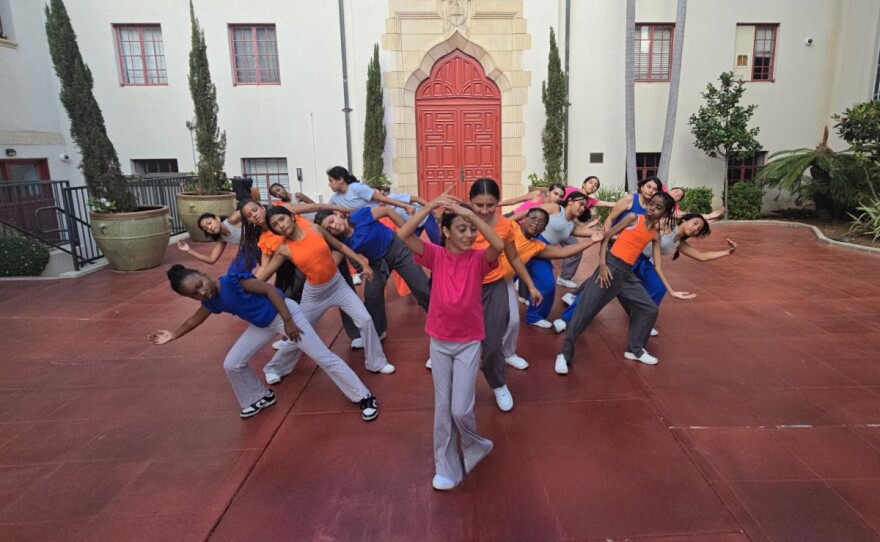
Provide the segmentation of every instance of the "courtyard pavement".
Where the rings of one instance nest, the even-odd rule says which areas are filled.
[[[728,236],[740,244],[735,256],[704,264],[685,258],[663,261],[673,286],[699,294],[693,301],[664,300],[650,351],[661,359],[653,368],[624,360],[626,321],[619,304],[609,305],[579,341],[576,361],[567,378],[554,374],[553,362],[561,337],[529,325],[522,328],[518,352],[532,363],[528,371],[509,370],[509,385],[517,404],[510,413],[500,412],[482,375],[478,383],[476,414],[479,431],[495,442],[495,449],[460,487],[444,494],[431,489],[433,395],[423,314],[412,299],[389,294],[389,333],[383,347],[398,371],[390,376],[366,373],[362,351],[352,351],[335,313],[326,315],[317,330],[380,398],[381,416],[368,424],[309,358],[275,388],[280,402],[252,419],[241,420],[221,362],[245,325],[229,315],[213,316],[191,335],[165,346],[150,345],[146,334],[160,328],[173,329],[199,306],[171,292],[163,272],[178,261],[220,276],[225,266],[200,264],[170,246],[163,267],[129,274],[105,270],[74,280],[0,282],[0,540],[213,541],[552,541],[556,540],[773,541],[880,540],[880,258],[823,245],[805,228],[742,224],[720,226],[699,246],[718,248]],[[579,280],[591,273],[597,259],[593,248],[580,266]],[[267,348],[251,364],[257,372],[272,354]]]

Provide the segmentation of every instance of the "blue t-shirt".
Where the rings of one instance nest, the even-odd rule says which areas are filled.
[[[372,200],[374,189],[360,182],[356,182],[348,185],[346,194],[338,193],[334,193],[330,199],[330,204],[356,209],[366,206],[375,207],[380,203]]]
[[[373,262],[383,258],[388,251],[395,235],[393,231],[383,224],[375,220],[371,207],[362,207],[349,215],[349,220],[354,228],[354,233],[344,241],[352,250],[365,256]]]
[[[230,273],[219,278],[220,285],[216,298],[202,301],[202,305],[213,313],[218,314],[224,312],[235,315],[258,327],[267,327],[274,319],[278,313],[267,296],[246,292],[239,281],[255,277],[249,273]]]

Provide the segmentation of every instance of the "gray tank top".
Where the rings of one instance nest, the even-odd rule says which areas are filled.
[[[672,229],[670,233],[661,235],[661,255],[667,255],[672,253],[680,246],[680,241],[676,239],[677,230],[677,226]],[[643,255],[648,258],[653,257],[653,243],[649,243],[643,251]]]
[[[241,242],[241,228],[230,224],[227,218],[221,223],[229,230],[230,234],[227,238],[221,235],[221,239],[227,243],[239,245]]]
[[[546,239],[548,245],[554,245],[569,237],[574,229],[574,222],[566,220],[565,213],[565,208],[560,207],[560,212],[551,215],[542,236]]]

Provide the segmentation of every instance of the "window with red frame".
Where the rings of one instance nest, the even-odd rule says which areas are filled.
[[[770,81],[774,80],[776,40],[778,25],[756,25],[753,54],[752,81]]]
[[[674,25],[661,25],[637,24],[633,36],[634,42],[634,51],[635,81],[670,81],[670,69],[672,58],[672,42]]]
[[[176,159],[136,159],[132,161],[132,168],[135,175],[146,175],[161,174],[178,173],[178,164]]]
[[[728,166],[727,177],[728,184],[732,185],[738,182],[745,181],[750,181],[754,179],[759,168],[764,165],[767,153],[762,151],[749,158],[741,159],[735,159],[729,158],[727,162]]]
[[[159,25],[147,25],[131,26],[115,25],[115,29],[120,71],[120,81],[123,86],[167,85],[167,74],[161,29]]]
[[[636,168],[638,180],[642,180],[657,175],[659,168],[661,153],[636,153]]]
[[[279,84],[280,79],[275,25],[253,26],[230,26],[230,36],[233,55],[233,68],[234,80],[236,84],[251,84],[256,85]]]
[[[274,183],[279,183],[286,187],[290,187],[286,158],[247,158],[242,160],[243,168],[243,176],[254,179],[254,186],[259,188],[261,201],[269,201],[268,187]]]

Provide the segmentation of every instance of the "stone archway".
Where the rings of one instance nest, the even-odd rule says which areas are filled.
[[[523,51],[531,48],[531,36],[526,33],[526,22],[522,17],[522,2],[511,2],[505,6],[509,11],[497,11],[498,3],[487,0],[469,0],[465,16],[451,17],[444,9],[446,0],[441,0],[437,11],[404,11],[404,3],[391,2],[391,16],[386,21],[386,33],[382,38],[382,48],[394,53],[396,68],[383,74],[389,104],[392,111],[393,124],[390,131],[393,145],[392,176],[399,189],[416,193],[419,189],[419,170],[416,109],[416,92],[423,81],[427,79],[437,61],[457,50],[478,62],[487,78],[496,84],[500,95],[500,173],[497,178],[506,196],[522,194],[525,189],[524,178],[525,164],[522,141],[524,132],[523,107],[527,100],[531,74],[521,69]]]

